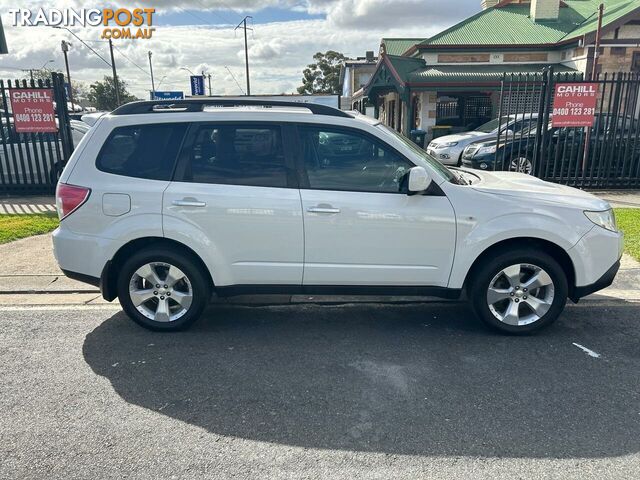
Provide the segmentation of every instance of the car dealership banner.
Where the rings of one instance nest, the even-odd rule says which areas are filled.
[[[581,83],[558,83],[555,88],[552,124],[553,127],[592,127],[594,123],[596,107],[598,95],[598,83]]]
[[[194,96],[205,95],[204,77],[200,75],[192,75],[190,78],[191,90],[191,94]]]
[[[53,89],[37,88],[35,89],[10,89],[10,101],[13,114],[15,131],[18,133],[31,133],[54,132],[58,131],[55,118],[54,100]]]
[[[184,92],[180,91],[156,91],[151,93],[152,100],[169,100],[184,99]]]

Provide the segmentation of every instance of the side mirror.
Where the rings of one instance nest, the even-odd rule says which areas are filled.
[[[508,137],[513,137],[514,135],[514,131],[510,129],[507,129],[505,132],[505,136]]]
[[[416,193],[422,192],[428,189],[432,181],[424,167],[416,166],[409,170],[408,177],[408,194],[410,195]]]

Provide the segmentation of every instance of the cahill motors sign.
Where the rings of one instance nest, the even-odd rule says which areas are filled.
[[[53,89],[10,89],[9,95],[13,114],[15,132],[19,133],[30,133],[57,132],[57,128],[54,110]]]
[[[102,39],[110,38],[117,39],[121,38],[130,39],[150,39],[156,29],[152,27],[155,8],[139,8],[129,9],[125,8],[81,9],[66,8],[62,9],[50,8],[51,9],[39,8],[35,9],[17,8],[8,10],[13,25],[17,26],[86,27],[94,27],[103,26]]]
[[[556,85],[553,107],[552,127],[592,127],[594,123],[598,93],[598,83],[582,83],[560,83]]]

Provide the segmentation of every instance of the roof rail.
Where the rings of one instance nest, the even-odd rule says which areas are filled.
[[[208,98],[203,99],[162,100],[146,101],[137,101],[125,104],[117,108],[110,113],[113,115],[120,115],[141,114],[159,112],[202,112],[205,106],[233,107],[246,106],[282,107],[305,108],[317,115],[324,115],[338,117],[354,118],[345,112],[336,108],[319,104],[288,101],[278,101],[255,99]]]

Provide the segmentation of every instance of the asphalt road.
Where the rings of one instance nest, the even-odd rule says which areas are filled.
[[[214,306],[191,331],[177,334],[151,333],[136,326],[115,309],[102,307],[0,308],[0,478],[24,479],[33,478],[217,478],[267,479],[276,478],[463,478],[512,479],[523,478],[627,479],[640,477],[640,304],[620,301],[607,303],[588,302],[569,307],[559,323],[535,337],[506,337],[487,332],[461,304],[355,305]]]

